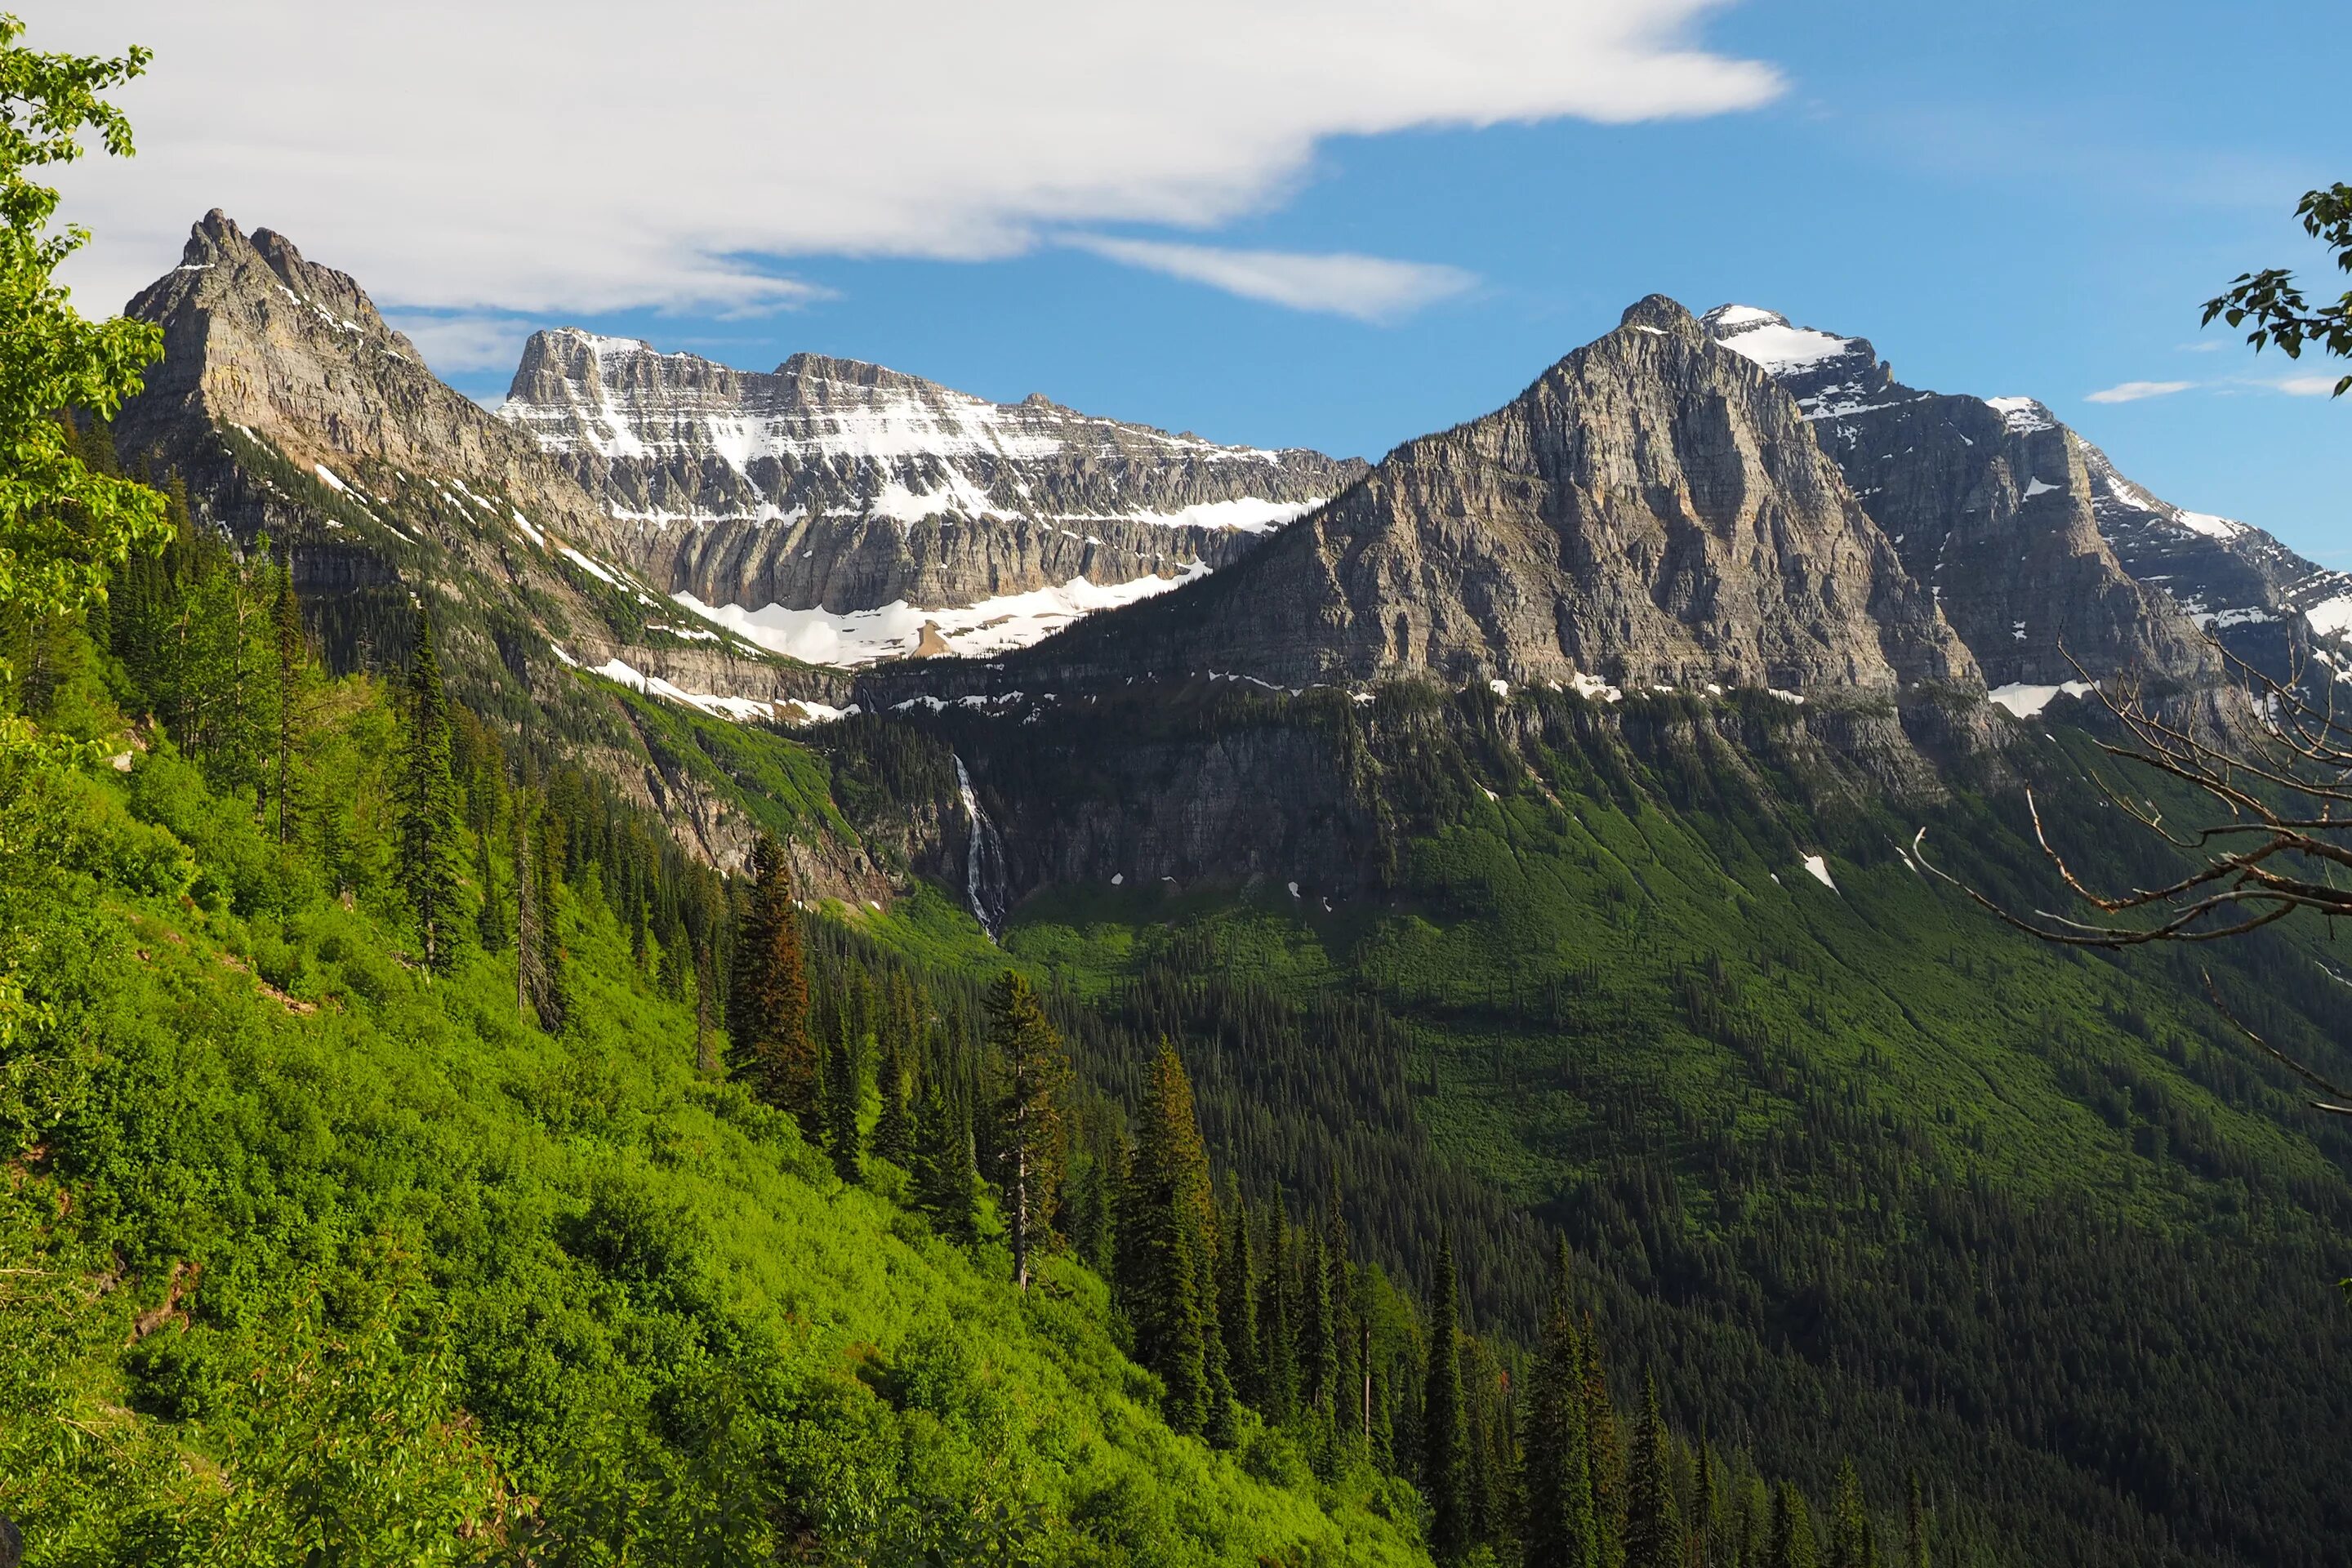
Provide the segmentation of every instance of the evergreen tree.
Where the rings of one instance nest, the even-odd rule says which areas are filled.
[[[1873,1568],[1875,1558],[1874,1544],[1858,1473],[1850,1457],[1842,1462],[1836,1482],[1837,1494],[1831,1522],[1829,1568]]]
[[[1916,1469],[1908,1473],[1906,1515],[1905,1568],[1930,1568],[1930,1553],[1927,1511],[1924,1503],[1920,1477]]]
[[[1293,1312],[1296,1297],[1290,1258],[1292,1250],[1286,1215],[1277,1200],[1271,1212],[1268,1245],[1259,1302],[1262,1342],[1257,1360],[1263,1397],[1259,1411],[1269,1425],[1281,1426],[1290,1421],[1295,1406],[1297,1380]]]
[[[1255,1407],[1263,1407],[1264,1391],[1259,1366],[1256,1266],[1248,1205],[1233,1193],[1229,1237],[1220,1262],[1219,1327],[1224,1344],[1229,1375],[1238,1397]]]
[[[835,1028],[834,1047],[825,1064],[824,1117],[826,1145],[840,1180],[854,1184],[862,1180],[863,1137],[860,1121],[864,1095],[863,1042],[853,1035],[853,1022],[845,1016]]]
[[[293,843],[298,826],[294,800],[294,760],[303,716],[304,680],[309,660],[289,557],[278,572],[272,613],[272,628],[277,667],[276,836],[280,846]]]
[[[1306,1404],[1328,1423],[1334,1401],[1338,1369],[1338,1358],[1327,1243],[1321,1233],[1309,1233],[1304,1237],[1301,1276],[1299,1339],[1301,1380]]]
[[[708,939],[695,943],[694,993],[696,1043],[696,1070],[698,1077],[708,1079],[715,1075],[718,1065],[714,1037],[714,1019],[712,1014],[712,993],[715,982],[713,963]]]
[[[1564,1242],[1559,1245],[1551,1309],[1546,1319],[1529,1395],[1523,1482],[1526,1508],[1523,1539],[1523,1568],[1596,1568],[1596,1542],[1592,1514],[1592,1483],[1586,1434],[1583,1352],[1573,1312],[1567,1249]]]
[[[415,924],[427,973],[446,973],[455,963],[463,833],[458,795],[451,767],[451,723],[428,615],[420,603],[415,615],[415,639],[404,688],[401,748],[394,784],[398,820],[398,856],[394,873]]]
[[[1202,1433],[1217,1418],[1214,1367],[1223,1360],[1221,1343],[1213,1362],[1210,1342],[1220,1333],[1214,1316],[1214,1218],[1206,1152],[1199,1131],[1191,1082],[1173,1047],[1163,1041],[1150,1069],[1118,1215],[1120,1301],[1134,1332],[1136,1359],[1160,1377],[1166,1389],[1166,1418],[1179,1432]]]
[[[1332,1344],[1331,1421],[1334,1433],[1360,1441],[1364,1426],[1361,1392],[1362,1367],[1359,1352],[1359,1334],[1353,1309],[1349,1238],[1336,1173],[1328,1189],[1323,1246],[1329,1332]]]
[[[1034,1249],[1047,1239],[1058,1201],[1065,1151],[1060,1098],[1070,1073],[1061,1037],[1049,1023],[1025,978],[1008,968],[992,988],[987,1001],[992,1060],[997,1076],[993,1147],[1017,1288],[1027,1290]]]
[[[911,986],[904,975],[895,975],[888,1003],[880,1019],[878,1064],[877,1079],[879,1110],[872,1141],[875,1153],[905,1168],[910,1164],[913,1146],[913,1128],[909,1090],[910,1058],[914,1042],[915,1013]]]
[[[1592,1479],[1592,1509],[1596,1568],[1622,1568],[1625,1514],[1625,1463],[1613,1402],[1601,1357],[1598,1331],[1589,1313],[1585,1317],[1582,1338],[1585,1415],[1590,1472]]]
[[[1791,1482],[1783,1481],[1775,1493],[1769,1568],[1820,1568],[1818,1545],[1808,1504],[1801,1491]]]
[[[1681,1568],[1684,1543],[1674,1484],[1671,1446],[1660,1407],[1654,1375],[1645,1381],[1643,1416],[1636,1433],[1628,1479],[1624,1554],[1626,1568]]]
[[[1433,1555],[1442,1563],[1462,1560],[1471,1543],[1465,1477],[1466,1437],[1463,1404],[1455,1267],[1450,1237],[1442,1237],[1431,1310],[1423,1420],[1422,1486],[1432,1512],[1430,1541]]]
[[[515,794],[512,810],[517,889],[518,1000],[520,1012],[551,1034],[562,1030],[567,1010],[564,983],[564,956],[555,909],[554,892],[558,880],[557,826],[545,814],[537,792],[527,784]]]
[[[918,1207],[930,1216],[940,1236],[967,1246],[978,1239],[977,1177],[969,1118],[936,1082],[926,1083],[919,1093],[915,1131],[913,1192]]]
[[[1737,1568],[1737,1545],[1731,1510],[1720,1465],[1703,1430],[1697,1447],[1697,1471],[1694,1490],[1695,1514],[1689,1527],[1692,1542],[1691,1560],[1696,1568]]]
[[[822,1134],[820,1066],[809,1026],[809,991],[803,953],[799,916],[784,850],[773,837],[762,833],[750,857],[752,883],[737,944],[737,971],[729,1006],[729,1023],[738,1065],[762,1100],[792,1113],[813,1142]]]

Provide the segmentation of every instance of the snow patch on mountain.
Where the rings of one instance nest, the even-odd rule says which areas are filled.
[[[1087,614],[1140,602],[1208,574],[1206,566],[1198,563],[1170,576],[1147,576],[1118,584],[1097,584],[1082,577],[1029,592],[994,596],[964,605],[924,609],[900,600],[876,609],[841,612],[770,605],[754,610],[735,605],[709,605],[688,592],[672,595],[682,606],[770,650],[813,664],[852,667],[923,653],[973,657],[998,654],[1034,644]]]

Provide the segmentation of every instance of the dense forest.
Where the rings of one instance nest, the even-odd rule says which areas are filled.
[[[1212,1161],[1184,1054],[1161,1039],[1122,1094],[1074,1069],[1067,1038],[1150,1023],[1038,994],[1020,969],[937,964],[802,904],[771,840],[743,879],[721,879],[592,775],[510,744],[446,695],[425,607],[386,679],[321,667],[283,562],[195,529],[173,497],[169,540],[79,612],[10,620],[11,703],[50,748],[23,761],[7,915],[19,984],[0,1118],[9,1170],[5,1510],[47,1562],[340,1560],[736,1561],[788,1552],[841,1561],[1454,1561],[1488,1553],[1542,1562],[1862,1563],[1930,1529],[1916,1494],[1866,1495],[1852,1468],[1811,1500],[1759,1455],[1675,1433],[1592,1317],[1591,1290],[1562,1267],[1539,1339],[1469,1333],[1449,1261],[1420,1293],[1360,1251],[1342,1187],[1288,1193]],[[73,436],[104,467],[103,426]]]

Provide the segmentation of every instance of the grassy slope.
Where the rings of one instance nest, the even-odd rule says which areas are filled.
[[[1745,784],[1702,759],[1679,772],[1608,745],[1523,757],[1468,740],[1415,759],[1416,819],[1396,894],[1349,907],[1272,890],[1054,889],[1017,910],[1006,951],[1076,994],[1109,1000],[1157,962],[1264,984],[1285,1005],[1318,994],[1375,994],[1410,1026],[1397,1064],[1436,1160],[1403,1183],[1427,1183],[1439,1166],[1568,1227],[1612,1281],[1643,1354],[1683,1359],[1668,1398],[1719,1433],[1801,1447],[1785,1461],[1804,1475],[1859,1443],[1874,1487],[1899,1486],[1899,1462],[1927,1453],[1948,1479],[2003,1500],[2032,1494],[2119,1544],[2210,1486],[2276,1485],[2266,1501],[2219,1527],[2206,1544],[2256,1554],[2306,1552],[2340,1514],[2313,1463],[2260,1433],[2337,1429],[2346,1350],[2331,1287],[2347,1243],[2347,1152],[2196,994],[2195,960],[2146,952],[2120,961],[2037,945],[1929,881],[1899,853],[1919,821],[1812,794],[1785,775]],[[1210,1032],[1195,1038],[1212,1138],[1271,1152],[1265,1176],[1312,1192],[1326,1179],[1309,1157],[1344,1104],[1268,1104],[1267,1078]],[[2301,936],[2201,954],[2233,1003],[2290,1047],[2324,1062],[2344,1059],[2321,951]],[[1927,816],[1932,852],[2024,906],[2049,900],[2015,797],[1963,797]],[[2042,777],[2044,807],[2095,864],[2131,866],[2090,801],[2063,782],[2093,758],[2084,732],[2055,722],[2028,764]],[[2229,1317],[2249,1300],[2179,1302],[2166,1270],[2192,1258],[2216,1281],[2287,1300],[2284,1319],[2233,1337]],[[1479,1309],[1523,1332],[1541,1270],[1532,1258],[1471,1281]],[[2008,1326],[1990,1279],[2015,1268],[2003,1289],[2062,1299]],[[1996,1229],[1957,1242],[1948,1214],[1990,1193]],[[2095,1324],[2112,1311],[2109,1333],[2140,1360],[2107,1367]],[[2067,1242],[2037,1259],[2030,1240],[2039,1215]],[[1391,1234],[1388,1255],[1410,1268],[1423,1237]],[[1861,1436],[1908,1426],[1925,1449]],[[1891,1311],[1918,1343],[1881,1344]],[[1497,1220],[1497,1247],[1525,1249],[1527,1234]],[[1772,1404],[1843,1413],[1797,1422]],[[1834,891],[1801,866],[1824,852]],[[2269,1515],[2301,1510],[2278,1545]]]
[[[966,1258],[878,1192],[844,1189],[782,1118],[692,1074],[692,1017],[648,991],[593,894],[573,915],[575,1026],[560,1040],[517,1023],[510,962],[472,954],[453,978],[425,984],[372,911],[326,901],[231,809],[201,798],[191,771],[157,759],[205,892],[238,887],[207,910],[177,896],[190,868],[172,837],[137,823],[111,773],[75,789],[75,869],[33,902],[74,912],[49,941],[76,963],[46,982],[58,1024],[9,1058],[4,1317],[23,1379],[0,1402],[0,1509],[25,1524],[36,1563],[117,1561],[127,1555],[270,1562],[312,1529],[354,1561],[406,1561],[461,1548],[454,1528],[419,1542],[401,1530],[505,1519],[465,1551],[538,1532],[549,1561],[724,1560],[797,1537],[845,1562],[941,1548],[972,1560],[1019,1545],[1019,1561],[1412,1563],[1414,1529],[1278,1463],[1212,1454],[1150,1415],[1146,1382],[1109,1341],[1102,1283],[1065,1263],[1025,1301],[1009,1290],[1000,1257]],[[129,1323],[197,1264],[177,1317],[126,1352]],[[391,1476],[414,1472],[404,1519],[376,1517]]]

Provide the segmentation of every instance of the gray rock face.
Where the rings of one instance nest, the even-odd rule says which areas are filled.
[[[2055,684],[2078,679],[2074,660],[2099,676],[2131,666],[2178,679],[2210,679],[2209,649],[2169,602],[2126,572],[2098,527],[2084,445],[2036,402],[2021,398],[1984,399],[1917,391],[1897,382],[1868,342],[1791,326],[1783,316],[1748,307],[1727,305],[1708,313],[1704,323],[1719,342],[1759,364],[1794,396],[1822,446],[1976,657],[1990,685]]]
[[[1079,413],[1038,396],[1001,405],[875,365],[798,353],[767,374],[739,371],[689,354],[656,353],[648,344],[565,329],[531,337],[501,413],[599,500],[635,569],[668,591],[689,593],[707,604],[856,613],[897,603],[941,609],[1070,583],[1122,584],[1229,565],[1269,531],[1345,488],[1364,466],[1307,451],[1237,447]]]
[[[657,679],[704,711],[758,718],[802,699],[839,700],[847,686],[836,674],[795,668],[688,619],[626,574],[618,535],[595,500],[530,438],[436,379],[349,276],[305,260],[286,238],[265,229],[248,236],[217,210],[194,226],[180,265],[132,300],[127,312],[162,326],[167,353],[116,420],[115,439],[125,458],[184,482],[193,515],[248,547],[264,532],[289,562],[312,628],[336,667],[387,666],[405,654],[415,594],[433,607],[453,689],[494,723],[555,736],[644,805],[662,806],[682,844],[722,864],[740,863],[755,825],[648,750],[618,703],[565,669],[566,660],[642,688]],[[881,881],[845,850],[813,884],[862,899]]]
[[[1792,325],[1780,314],[1736,304],[1709,311],[1704,322],[1719,342],[1758,363],[1790,393],[1861,500],[1976,656],[1990,684],[2054,684],[2076,679],[2075,662],[2098,676],[2130,668],[2190,686],[2210,685],[2222,670],[2200,630],[2210,630],[2225,647],[2274,669],[2284,664],[2284,626],[2305,611],[2323,634],[2352,620],[2352,578],[2321,570],[2258,529],[2167,504],[2119,474],[2106,456],[2031,397],[1980,398],[1921,391],[1900,384],[1867,341]]]
[[[1978,666],[1821,450],[1798,406],[1756,365],[1718,345],[1680,305],[1655,295],[1631,307],[1619,329],[1562,360],[1513,403],[1490,416],[1399,447],[1339,499],[1282,532],[1243,565],[1158,602],[1076,629],[1039,653],[1175,672],[1233,671],[1285,687],[1365,682],[1393,675],[1557,685],[1891,691],[1924,681],[1974,684]]]

